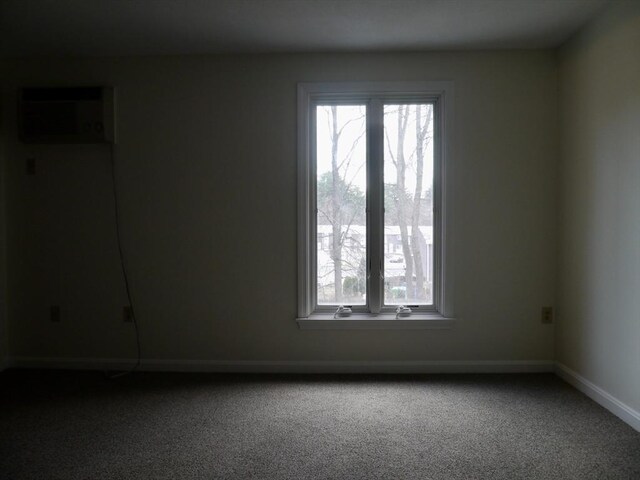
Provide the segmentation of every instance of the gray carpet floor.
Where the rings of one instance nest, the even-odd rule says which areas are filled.
[[[422,479],[640,479],[640,434],[552,374],[506,375],[356,376],[284,376],[138,373],[111,381],[96,372],[8,371],[0,374],[0,479]]]

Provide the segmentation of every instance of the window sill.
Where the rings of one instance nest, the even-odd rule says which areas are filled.
[[[439,329],[448,329],[453,327],[456,321],[455,318],[445,317],[439,314],[414,314],[410,316],[395,318],[395,314],[381,314],[377,315],[369,314],[354,314],[350,316],[334,318],[332,314],[317,314],[304,318],[297,318],[296,321],[300,329],[311,330],[416,330]]]

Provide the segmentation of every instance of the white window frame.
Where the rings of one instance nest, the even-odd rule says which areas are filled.
[[[453,81],[420,81],[416,82],[370,82],[302,83],[298,85],[298,322],[300,328],[320,329],[331,328],[389,328],[398,329],[447,328],[452,326],[452,279],[450,274],[452,249],[447,239],[451,237],[451,218],[450,179],[447,173],[451,168],[452,159],[453,101]],[[316,270],[316,227],[315,110],[317,104],[365,104],[367,109],[367,278],[367,306],[352,306],[353,314],[334,318],[335,306],[317,305]],[[392,102],[407,103],[431,103],[434,108],[434,174],[433,178],[434,208],[433,236],[434,284],[433,304],[412,308],[412,313],[396,319],[395,306],[384,306],[384,287],[381,273],[384,256],[383,182],[382,168],[384,141],[382,133],[383,106]]]

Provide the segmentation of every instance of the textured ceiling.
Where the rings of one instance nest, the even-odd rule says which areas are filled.
[[[587,21],[595,16],[609,0],[3,0],[0,4],[0,56],[60,55],[121,55],[265,52],[307,52],[530,48],[548,48],[558,46]]]

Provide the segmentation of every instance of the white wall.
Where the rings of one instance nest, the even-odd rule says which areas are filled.
[[[640,410],[640,4],[630,2],[620,8],[614,8],[567,46],[561,53],[561,111],[563,128],[560,235],[560,316],[557,328],[557,358],[561,362],[635,410]]]
[[[514,52],[353,55],[300,55],[32,60],[7,62],[8,80],[3,87],[4,105],[14,105],[15,89],[20,85],[111,84],[118,88],[118,143],[116,151],[125,248],[142,338],[143,357],[157,359],[287,360],[551,360],[553,356],[553,326],[540,324],[540,306],[554,304],[556,269],[556,170],[558,161],[557,96],[557,62],[553,52]],[[445,331],[299,331],[296,325],[296,83],[304,81],[417,80],[454,80],[456,149],[451,171],[455,184],[453,229],[456,328]],[[126,299],[117,260],[107,146],[25,146],[17,143],[13,108],[4,108],[9,142],[7,195],[8,215],[10,349],[13,357],[132,357],[135,351],[132,327],[120,320]],[[48,322],[49,304],[61,304],[63,320],[59,325]],[[37,158],[37,176],[25,176],[23,163],[29,154]]]
[[[6,299],[7,287],[6,282],[7,278],[6,255],[6,243],[5,192],[5,131],[2,118],[0,121],[0,372],[4,369],[8,361],[9,346],[8,341],[8,333],[6,309]],[[2,102],[0,99],[0,106]]]

